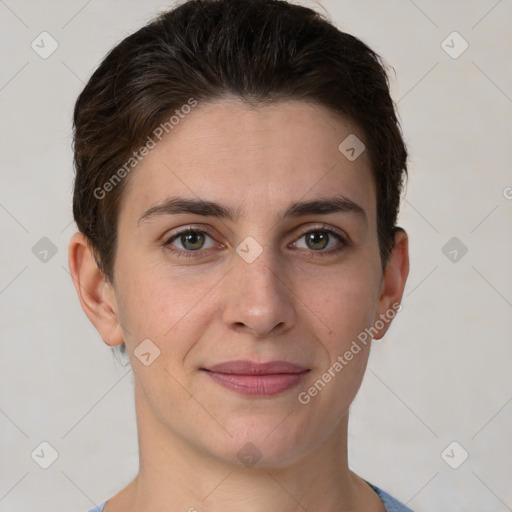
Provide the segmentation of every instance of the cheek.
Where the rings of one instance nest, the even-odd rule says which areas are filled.
[[[331,392],[326,394],[325,399],[330,402],[334,410],[340,410],[349,405],[356,394],[364,375],[369,354],[371,339],[365,332],[366,328],[372,325],[378,307],[379,285],[379,269],[368,262],[362,260],[358,263],[339,272],[337,282],[329,285],[329,294],[330,298],[323,306],[329,321],[329,326],[333,332],[325,341],[330,357],[329,367],[321,371],[326,372],[329,368],[334,377],[327,375],[326,379],[330,379]]]
[[[210,276],[191,275],[190,270],[186,272],[169,271],[169,267],[161,264],[153,266],[147,264],[137,268],[126,268],[129,279],[125,279],[126,285],[122,291],[123,299],[122,315],[127,333],[127,344],[131,345],[132,351],[142,339],[150,338],[160,350],[162,355],[170,358],[170,362],[174,361],[181,364],[190,347],[205,329],[209,319],[208,312],[211,307],[209,293],[216,281]]]
[[[332,349],[343,350],[343,347],[353,339],[371,323],[377,310],[379,290],[379,274],[372,266],[361,262],[328,271],[318,272],[314,276],[301,273],[300,284],[300,295],[310,311],[307,315],[319,318],[324,325],[328,341]]]

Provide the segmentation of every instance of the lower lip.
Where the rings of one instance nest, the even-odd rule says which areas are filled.
[[[228,374],[206,371],[207,375],[223,386],[244,395],[259,396],[273,396],[285,391],[297,385],[309,370],[300,373],[286,374],[258,375],[250,375]]]

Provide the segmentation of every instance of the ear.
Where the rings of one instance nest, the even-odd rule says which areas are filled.
[[[118,308],[114,289],[97,266],[91,247],[87,238],[83,233],[77,232],[71,237],[68,249],[68,261],[71,274],[82,308],[89,319],[93,324],[107,345],[114,346],[123,343],[124,339],[121,327],[118,318]]]
[[[408,236],[403,228],[397,227],[394,236],[394,245],[387,264],[383,274],[381,289],[377,310],[378,315],[374,320],[374,325],[377,332],[373,339],[381,339],[385,334],[391,324],[392,319],[401,308],[400,304],[408,275],[409,271]]]

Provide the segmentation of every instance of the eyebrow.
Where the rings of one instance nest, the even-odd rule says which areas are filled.
[[[171,197],[158,204],[151,207],[142,214],[138,220],[137,226],[146,221],[157,216],[184,214],[193,214],[208,217],[213,217],[229,220],[235,222],[241,217],[243,211],[239,208],[233,208],[214,202],[206,200],[181,197]],[[295,218],[310,215],[325,215],[333,213],[353,213],[361,217],[366,224],[368,222],[365,210],[359,205],[343,195],[333,197],[319,198],[314,200],[294,203],[288,207],[281,218]]]

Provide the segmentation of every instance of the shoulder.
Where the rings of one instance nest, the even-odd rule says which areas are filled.
[[[412,510],[396,499],[383,490],[369,482],[367,482],[374,491],[378,494],[382,501],[385,507],[387,512],[413,512]]]
[[[383,503],[386,508],[386,512],[414,512],[409,508],[405,506],[405,505],[383,490],[369,482],[367,482],[370,487],[376,492],[381,499]],[[105,505],[107,501],[104,501],[88,512],[102,512]]]
[[[106,503],[106,501],[101,503],[94,508],[89,511],[90,512],[102,512],[104,507]]]

